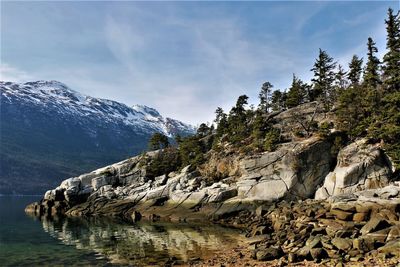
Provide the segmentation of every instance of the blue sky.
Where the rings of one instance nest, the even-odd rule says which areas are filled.
[[[292,72],[307,81],[312,77],[311,69],[320,47],[346,67],[353,53],[366,58],[366,43],[369,35],[375,40],[382,56],[385,49],[385,20],[388,6],[399,10],[398,2],[371,1],[335,2],[322,1],[260,2],[7,2],[1,1],[1,80],[21,81],[36,80],[58,80],[78,91],[92,96],[116,100],[129,105],[144,104],[158,109],[162,114],[194,124],[213,120],[215,108],[219,105],[228,111],[240,94],[250,95],[250,102],[257,103],[257,96],[262,83],[269,80],[277,89],[283,90],[291,84]]]

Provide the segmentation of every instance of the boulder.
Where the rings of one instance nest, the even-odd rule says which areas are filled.
[[[319,262],[320,260],[325,259],[328,255],[325,249],[321,248],[312,248],[310,251],[310,253],[312,257],[314,260],[315,261]]]
[[[225,188],[219,188],[207,189],[207,193],[209,196],[208,203],[211,203],[222,202],[230,198],[235,197],[238,193],[236,188],[231,188],[227,187]]]
[[[375,249],[375,240],[364,236],[353,240],[353,248],[356,249],[360,251],[367,252]]]
[[[383,229],[391,226],[386,220],[379,216],[376,216],[372,218],[361,228],[360,233],[363,235]]]
[[[117,177],[113,176],[109,176],[103,175],[102,176],[94,178],[91,180],[91,184],[94,190],[97,190],[103,186],[108,185],[113,185],[117,183]]]
[[[91,185],[92,179],[98,177],[98,174],[97,174],[93,172],[90,173],[84,174],[83,174],[78,177],[81,182],[82,186]]]
[[[78,190],[79,190],[81,184],[81,180],[77,177],[73,177],[65,180],[61,183],[60,188],[64,189],[75,188]]]
[[[165,197],[168,196],[168,192],[169,193],[167,189],[167,185],[165,185],[163,186],[157,187],[154,189],[147,191],[146,200],[156,199],[161,197]]]
[[[168,180],[168,176],[166,175],[161,175],[163,176],[159,176],[154,179],[154,185],[157,186],[161,186],[166,184]]]
[[[282,145],[274,152],[268,152],[241,160],[240,165],[240,171],[241,175],[237,183],[239,197],[253,201],[274,201],[280,199],[285,199],[289,200],[296,199],[304,199],[314,195],[315,189],[323,180],[329,172],[329,167],[333,159],[330,152],[331,144],[327,141],[314,137],[302,141],[294,142]]]
[[[52,200],[57,201],[61,201],[65,199],[64,194],[65,189],[60,188],[56,188],[56,189],[46,191],[45,196],[44,194],[44,199]]]
[[[278,259],[283,256],[283,252],[281,248],[279,246],[278,248],[274,247],[268,247],[270,248],[262,249],[258,250],[256,253],[256,259],[262,261],[268,261],[276,259]]]
[[[400,225],[395,225],[390,228],[390,232],[388,233],[386,241],[390,241],[398,239],[400,239]]]
[[[353,242],[351,239],[345,238],[333,238],[331,241],[331,242],[337,249],[341,250],[346,251],[352,248]]]
[[[368,189],[372,189],[384,187],[389,184],[393,169],[392,164],[389,159],[382,150],[380,144],[368,144],[366,139],[363,139],[350,144],[339,152],[335,169],[327,175],[322,186],[317,191],[315,194],[315,199],[326,199],[330,197],[346,193],[351,193]]]
[[[381,253],[387,254],[385,255],[395,256],[399,257],[400,255],[400,239],[395,239],[397,240],[393,240],[387,243],[383,246],[377,249]]]

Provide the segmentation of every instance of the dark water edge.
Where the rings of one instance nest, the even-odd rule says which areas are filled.
[[[40,200],[41,196],[2,196],[0,199],[0,260],[1,266],[37,266],[41,265],[50,266],[59,265],[74,266],[103,266],[108,262],[94,252],[87,250],[78,250],[71,246],[65,246],[61,241],[54,238],[44,231],[42,222],[34,219],[28,216],[23,212],[26,205],[32,202]]]
[[[32,202],[40,200],[41,196],[1,196],[0,201],[0,266],[107,266],[140,266],[157,265],[162,266],[166,263],[177,260],[185,262],[195,258],[202,258],[211,256],[222,247],[233,246],[241,241],[240,233],[236,230],[210,225],[177,224],[169,223],[149,223],[129,224],[125,222],[103,218],[80,219],[82,218],[52,220],[32,218],[23,213],[25,206]]]

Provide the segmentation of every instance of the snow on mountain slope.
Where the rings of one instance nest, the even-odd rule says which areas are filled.
[[[79,121],[79,118],[86,118],[97,119],[114,124],[121,123],[142,132],[160,132],[170,137],[178,134],[191,134],[195,131],[194,127],[179,121],[161,116],[157,110],[143,105],[135,105],[131,107],[115,101],[91,97],[72,90],[64,84],[57,81],[41,81],[22,83],[4,82],[0,81],[0,86],[2,102],[6,101],[11,104],[16,101],[25,105],[41,106],[43,110],[48,109],[58,114],[58,116],[75,116]]]
[[[161,132],[171,137],[179,134],[183,136],[194,133],[194,127],[173,119],[163,117],[156,110],[149,107],[138,105],[131,107],[115,101],[100,99],[84,95],[72,90],[62,83],[55,81],[38,81],[23,83],[0,82],[0,194],[20,193],[25,194],[34,194],[41,193],[59,183],[68,177],[75,176],[122,160],[147,150],[148,139],[156,132]]]

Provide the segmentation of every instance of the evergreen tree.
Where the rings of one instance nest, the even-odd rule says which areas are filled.
[[[217,137],[221,137],[227,130],[228,129],[228,125],[227,114],[226,115],[221,107],[218,107],[215,112],[216,116],[215,123],[217,124],[217,128],[216,133]]]
[[[367,56],[368,54],[368,59],[364,73],[364,85],[370,88],[375,88],[381,83],[379,73],[379,66],[380,62],[378,58],[374,55],[378,52],[378,50],[375,43],[371,37],[369,37],[368,40],[367,45],[368,51]]]
[[[264,116],[265,113],[259,110],[256,110],[254,118],[252,124],[252,131],[253,145],[255,148],[262,149],[263,145],[263,140],[266,134],[268,128],[268,124]]]
[[[198,137],[194,136],[188,136],[183,139],[179,147],[180,158],[182,162],[182,166],[192,165],[192,167],[196,167],[203,163],[205,159],[204,154],[206,152],[206,148],[205,148],[203,143],[200,141]]]
[[[383,76],[384,82],[384,92],[383,97],[379,97],[380,101],[375,107],[378,111],[374,115],[372,124],[369,128],[369,136],[372,138],[378,138],[384,141],[384,144],[386,152],[391,158],[396,168],[400,168],[400,88],[399,84],[400,78],[400,35],[399,31],[400,18],[400,14],[394,15],[392,9],[388,9],[388,19],[385,20],[387,32],[387,52],[384,56]],[[371,56],[373,63],[371,69],[375,71],[378,61]],[[377,52],[373,49],[368,50],[370,51]],[[376,80],[371,79],[373,83]],[[375,74],[371,70],[370,73]],[[373,45],[370,46],[374,49]]]
[[[285,109],[286,93],[284,92],[285,93],[280,92],[282,91],[276,90],[272,93],[271,98],[271,107],[272,111],[279,111]]]
[[[236,104],[231,110],[230,115],[237,117],[241,119],[245,116],[245,105],[249,104],[248,103],[248,96],[246,95],[241,95],[237,100]]]
[[[197,130],[197,134],[199,137],[203,137],[209,134],[210,134],[210,130],[211,130],[209,126],[207,124],[203,123],[201,123]]]
[[[335,103],[337,99],[337,98],[341,92],[345,89],[347,85],[347,81],[346,76],[347,73],[339,63],[335,78],[335,90],[331,98],[332,98]]]
[[[265,82],[262,86],[261,90],[259,94],[260,104],[260,109],[267,113],[268,113],[270,108],[271,96],[273,85],[269,82]]]
[[[313,88],[312,93],[310,97],[311,101],[317,100],[320,97],[327,107],[330,107],[332,103],[331,94],[332,96],[333,87],[332,85],[335,79],[335,73],[334,71],[336,67],[336,62],[333,61],[333,58],[328,55],[326,51],[320,49],[318,58],[317,58],[313,68],[310,70],[314,72],[314,78],[312,79],[313,83]]]
[[[224,114],[225,114],[222,108],[220,107],[218,107],[215,112],[216,116],[216,117],[214,121],[217,125],[219,124]]]
[[[306,102],[307,90],[308,85],[306,84],[293,74],[292,84],[288,91],[286,101],[286,105],[289,109],[290,108],[297,106]]]
[[[230,135],[229,137],[232,143],[236,143],[244,139],[247,135],[249,128],[248,130],[247,123],[247,119],[245,107],[248,103],[248,96],[244,95],[240,95],[238,99],[235,106],[231,109],[228,120],[229,130]]]
[[[388,13],[388,19],[385,21],[387,33],[387,45],[386,43],[387,52],[383,58],[383,73],[384,83],[386,87],[389,92],[398,91],[400,90],[400,11],[395,15],[390,7]]]
[[[380,113],[376,117],[371,127],[370,126],[369,136],[374,139],[378,138],[384,141],[386,151],[393,161],[396,168],[399,169],[400,167],[400,105],[400,90],[395,92],[389,93],[381,100],[381,105]]]
[[[335,84],[337,88],[343,89],[345,88],[347,84],[346,75],[347,73],[339,63],[338,68],[338,70],[335,77]]]
[[[368,116],[367,111],[368,107],[366,105],[365,97],[365,93],[360,85],[355,85],[350,87],[346,90],[341,91],[338,98],[336,114],[338,127],[341,130],[347,132],[351,139],[361,136],[365,136],[366,132],[366,128],[368,127],[368,122],[365,121]]]
[[[360,82],[360,76],[361,78],[363,59],[361,58],[359,59],[357,55],[353,55],[351,62],[349,64],[349,71],[347,75],[348,78],[352,86],[358,85]]]
[[[159,133],[154,133],[150,139],[149,142],[149,149],[151,150],[155,150],[167,148],[169,146],[169,142],[168,137],[163,134]]]
[[[380,61],[375,55],[378,51],[372,38],[368,38],[368,44],[367,42],[368,50],[368,59],[364,73],[364,78],[363,85],[364,89],[362,101],[366,102],[361,104],[365,107],[366,113],[365,118],[371,121],[373,116],[379,113],[380,102],[381,98],[381,94],[382,92],[378,87],[381,83],[380,77],[379,70]]]

